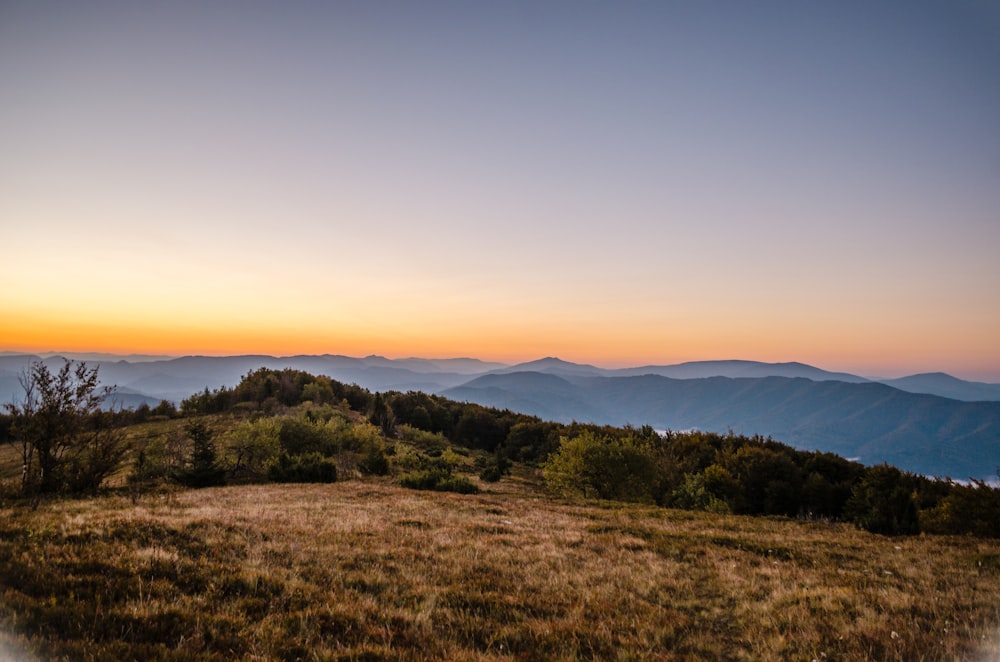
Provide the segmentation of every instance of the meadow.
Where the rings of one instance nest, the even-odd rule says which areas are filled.
[[[473,495],[408,490],[385,478],[350,479],[331,484],[265,484],[193,489],[170,488],[132,495],[122,490],[88,498],[43,500],[35,511],[16,501],[0,506],[0,622],[9,648],[26,650],[43,660],[342,660],[417,659],[880,660],[992,660],[1000,656],[1000,541],[965,537],[934,536],[882,537],[841,523],[692,512],[636,504],[552,499],[543,489],[536,471],[523,468]]]

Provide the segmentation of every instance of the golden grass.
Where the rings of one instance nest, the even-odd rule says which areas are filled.
[[[205,489],[141,496],[135,505],[125,496],[44,503],[38,511],[0,507],[0,615],[3,625],[47,659],[461,659],[711,659],[988,660],[1000,656],[1000,542],[945,537],[879,538],[845,525],[711,515],[638,506],[567,503],[549,500],[530,482],[514,478],[487,487],[477,496],[409,491],[385,482],[350,481],[328,485],[266,485]]]

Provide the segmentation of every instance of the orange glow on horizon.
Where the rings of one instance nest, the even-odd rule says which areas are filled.
[[[590,328],[578,331],[570,326],[518,324],[495,325],[492,331],[480,325],[446,331],[428,324],[414,324],[408,329],[352,328],[340,330],[304,324],[299,328],[261,324],[244,329],[206,323],[167,326],[158,322],[77,320],[72,322],[52,316],[36,315],[9,319],[0,335],[0,350],[30,353],[56,352],[215,356],[257,354],[277,356],[333,354],[360,357],[376,354],[392,358],[444,358],[467,357],[513,364],[549,356],[609,368],[675,364],[689,361],[738,359],[771,362],[801,361],[821,368],[871,376],[899,376],[933,369],[975,375],[1000,374],[1000,364],[989,365],[956,351],[922,352],[918,342],[901,340],[891,347],[872,340],[865,344],[832,335],[824,338],[768,335],[763,328],[747,328],[738,336],[717,329],[700,330],[692,327],[667,333],[620,330],[617,334],[608,328]]]

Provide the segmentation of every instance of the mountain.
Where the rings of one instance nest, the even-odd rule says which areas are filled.
[[[622,377],[564,377],[525,373],[487,375],[442,392],[445,397],[523,412],[564,422],[575,421],[617,425],[651,425],[656,429],[693,430],[767,435],[801,449],[830,451],[871,465],[885,461],[916,473],[962,478],[993,478],[1000,463],[1000,402],[963,402],[931,395],[910,393],[879,383],[854,383],[783,377],[675,379],[654,374]]]
[[[853,374],[828,371],[799,362],[773,363],[739,360],[704,361],[614,369],[606,369],[550,357],[511,366],[469,358],[428,359],[420,358],[391,359],[375,355],[359,358],[336,355],[304,355],[285,357],[258,355],[219,357],[192,356],[173,358],[139,355],[120,356],[104,354],[17,354],[0,351],[0,403],[9,402],[20,389],[15,377],[33,361],[43,360],[51,368],[59,369],[64,357],[99,365],[104,383],[131,388],[152,398],[178,402],[197,391],[235,385],[248,371],[262,367],[277,369],[290,367],[352,383],[377,391],[394,390],[418,390],[436,392],[459,385],[479,375],[521,372],[537,372],[565,377],[595,376],[616,377],[657,375],[678,379],[690,379],[714,377],[753,378],[773,376],[854,383],[877,381],[905,391],[931,394],[966,401],[1000,400],[1000,385],[963,381],[942,373],[934,373],[887,380],[870,380]]]
[[[536,372],[548,374],[578,376],[584,375],[589,376],[607,375],[609,371],[587,364],[571,363],[555,357],[547,357],[538,360],[517,364],[513,366],[505,367],[492,371],[496,373],[513,373]]]
[[[90,365],[97,366],[102,383],[117,386],[120,393],[127,389],[130,397],[121,401],[137,401],[133,396],[144,396],[156,403],[163,399],[177,403],[196,392],[234,386],[249,372],[261,368],[281,369],[291,368],[329,377],[345,383],[353,383],[374,391],[399,390],[418,390],[432,393],[465,382],[473,376],[504,367],[504,364],[484,362],[474,359],[420,359],[414,358],[395,360],[377,356],[358,358],[336,355],[273,357],[264,354],[220,357],[190,356],[163,360],[153,359],[135,362],[125,360],[89,361]],[[52,370],[58,370],[63,364],[63,356],[13,355],[0,355],[0,403],[11,402],[19,398],[23,392],[17,377],[34,362],[41,361]]]
[[[494,370],[495,374],[530,371],[567,377],[588,376],[627,377],[649,375],[656,375],[678,379],[695,379],[715,377],[746,378],[780,377],[803,378],[815,381],[837,381],[849,383],[882,383],[907,392],[927,394],[965,401],[1000,401],[1000,385],[961,380],[944,373],[929,373],[894,379],[871,379],[850,373],[829,371],[799,362],[771,363],[741,360],[698,361],[667,365],[652,365],[615,369],[602,369],[592,365],[571,363],[554,357],[540,359]]]
[[[994,384],[968,381],[959,379],[945,373],[936,372],[919,374],[896,379],[878,380],[882,383],[905,391],[917,393],[929,393],[958,400],[969,401],[1000,401],[1000,384]]]
[[[766,435],[801,448],[830,451],[871,464],[886,461],[921,474],[992,478],[1000,461],[1000,385],[968,382],[937,372],[881,382],[798,363],[767,363],[734,360],[697,362],[610,370],[549,357],[512,366],[469,359],[391,359],[377,355],[360,358],[329,354],[280,357],[261,355],[217,357],[191,356],[169,359],[149,357],[134,362],[116,357],[90,363],[98,366],[103,384],[117,385],[116,402],[128,408],[165,399],[177,403],[200,390],[235,386],[248,372],[264,367],[274,369],[293,368],[361,386],[373,391],[416,390],[527,413],[553,420],[654,426],[659,429],[696,429]],[[18,399],[23,392],[17,376],[39,359],[56,371],[64,364],[61,356],[17,355],[0,353],[0,404]]]
[[[610,371],[616,376],[635,376],[651,374],[680,379],[692,379],[714,377],[747,378],[776,376],[795,378],[799,377],[819,381],[865,382],[869,380],[862,377],[847,373],[828,371],[798,362],[776,363],[769,363],[741,360],[722,360],[718,361],[701,361],[662,366],[648,366]]]

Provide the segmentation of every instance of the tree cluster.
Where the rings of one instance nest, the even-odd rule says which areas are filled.
[[[363,388],[291,369],[250,371],[237,386],[198,393],[184,400],[179,411],[169,403],[130,412],[101,411],[106,392],[98,387],[97,370],[68,363],[55,375],[38,363],[23,379],[27,397],[0,419],[0,434],[20,449],[24,464],[22,493],[94,490],[119,466],[127,449],[120,430],[123,423],[180,416],[191,418],[182,439],[155,440],[136,454],[132,483],[168,478],[190,486],[259,481],[333,481],[340,470],[382,475],[389,471],[390,440],[403,437],[424,448],[424,454],[410,459],[405,481],[417,488],[471,491],[474,485],[452,474],[450,463],[439,459],[447,444],[480,452],[481,479],[499,481],[514,462],[541,467],[546,484],[555,492],[566,496],[646,502],[668,507],[754,515],[775,515],[850,521],[869,531],[886,534],[940,533],[1000,537],[1000,489],[975,481],[968,484],[924,478],[887,465],[867,467],[829,453],[800,451],[767,438],[699,432],[657,432],[648,426],[639,428],[553,423],[535,417],[415,392],[372,393]],[[244,420],[225,433],[220,452],[212,429],[196,419],[202,414],[238,413]]]
[[[565,437],[544,465],[544,480],[553,491],[566,495],[653,503],[668,507],[754,515],[772,515],[850,521],[869,531],[888,535],[911,534],[922,532],[1000,537],[1000,490],[980,482],[965,485],[918,476],[885,464],[867,467],[829,453],[800,451],[769,439],[698,432],[658,434],[645,427],[641,430],[627,429],[601,434],[590,431]]]

